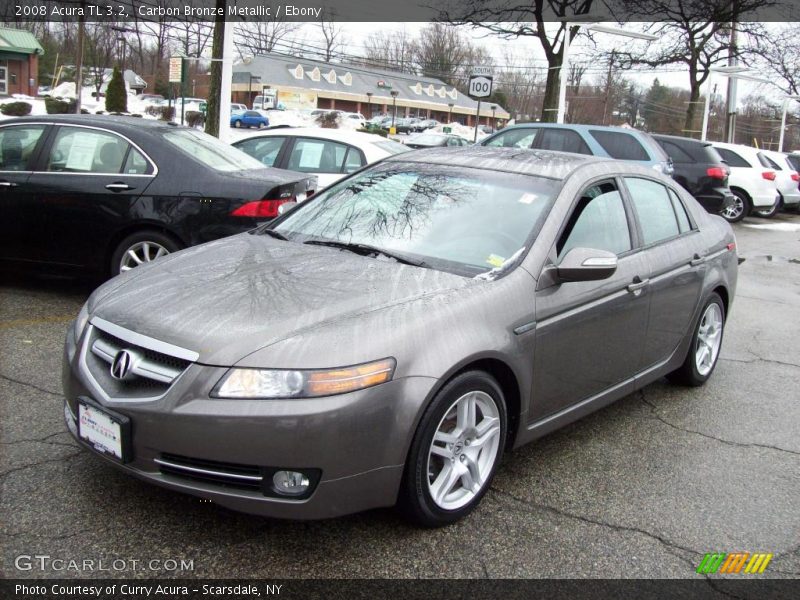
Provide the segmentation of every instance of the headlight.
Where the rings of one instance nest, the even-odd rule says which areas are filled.
[[[325,396],[346,393],[374,386],[391,380],[397,363],[392,357],[377,361],[348,367],[332,369],[298,370],[289,370],[233,368],[226,373],[211,393],[212,397],[227,398],[305,398]]]
[[[76,342],[80,337],[88,321],[89,316],[88,307],[88,300],[82,307],[74,323],[74,333]]]

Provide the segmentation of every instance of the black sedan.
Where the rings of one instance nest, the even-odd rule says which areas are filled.
[[[158,121],[127,117],[50,115],[17,119],[0,124],[0,263],[18,266],[49,266],[61,270],[78,270],[100,276],[115,275],[179,249],[244,231],[277,216],[279,204],[305,199],[316,190],[316,178],[263,166],[259,161],[203,132]]]

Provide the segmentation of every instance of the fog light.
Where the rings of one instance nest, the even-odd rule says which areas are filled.
[[[283,495],[296,496],[304,494],[309,489],[310,483],[309,479],[303,472],[289,471],[282,471],[276,472],[273,476],[273,482],[276,492]]]

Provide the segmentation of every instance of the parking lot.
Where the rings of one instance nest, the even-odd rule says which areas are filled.
[[[39,554],[69,561],[94,560],[125,567],[101,573],[110,576],[287,577],[639,577],[691,577],[705,552],[765,552],[775,554],[764,576],[800,577],[800,406],[797,381],[800,374],[800,214],[782,214],[771,220],[748,218],[735,226],[740,257],[739,284],[716,373],[703,389],[678,388],[662,380],[581,421],[506,456],[488,495],[469,518],[438,531],[413,528],[388,508],[324,522],[287,522],[238,514],[200,500],[148,485],[115,471],[102,460],[76,447],[63,422],[60,367],[64,332],[91,290],[87,284],[72,280],[4,274],[0,295],[0,455],[2,573],[4,577],[90,576],[79,569],[15,569],[15,556]],[[191,572],[142,566],[152,561],[191,561]]]

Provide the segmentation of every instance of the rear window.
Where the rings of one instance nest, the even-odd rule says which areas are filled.
[[[686,151],[676,144],[668,140],[658,139],[658,142],[670,158],[672,158],[673,162],[679,164],[691,164],[696,162]]]
[[[788,154],[787,159],[794,169],[800,172],[800,155],[789,155]]]
[[[231,172],[253,169],[260,169],[265,166],[259,161],[240,150],[224,143],[214,137],[196,130],[188,129],[178,129],[164,134],[163,138],[184,154],[206,166],[218,171]]]
[[[597,130],[590,130],[591,135],[612,158],[623,160],[647,161],[652,160],[640,142],[632,135],[626,133]]]
[[[778,164],[769,157],[759,152],[758,156],[761,161],[763,166],[774,169],[778,171],[783,170]]]
[[[752,165],[734,151],[724,148],[715,148],[725,162],[731,167],[748,168],[752,168]]]

